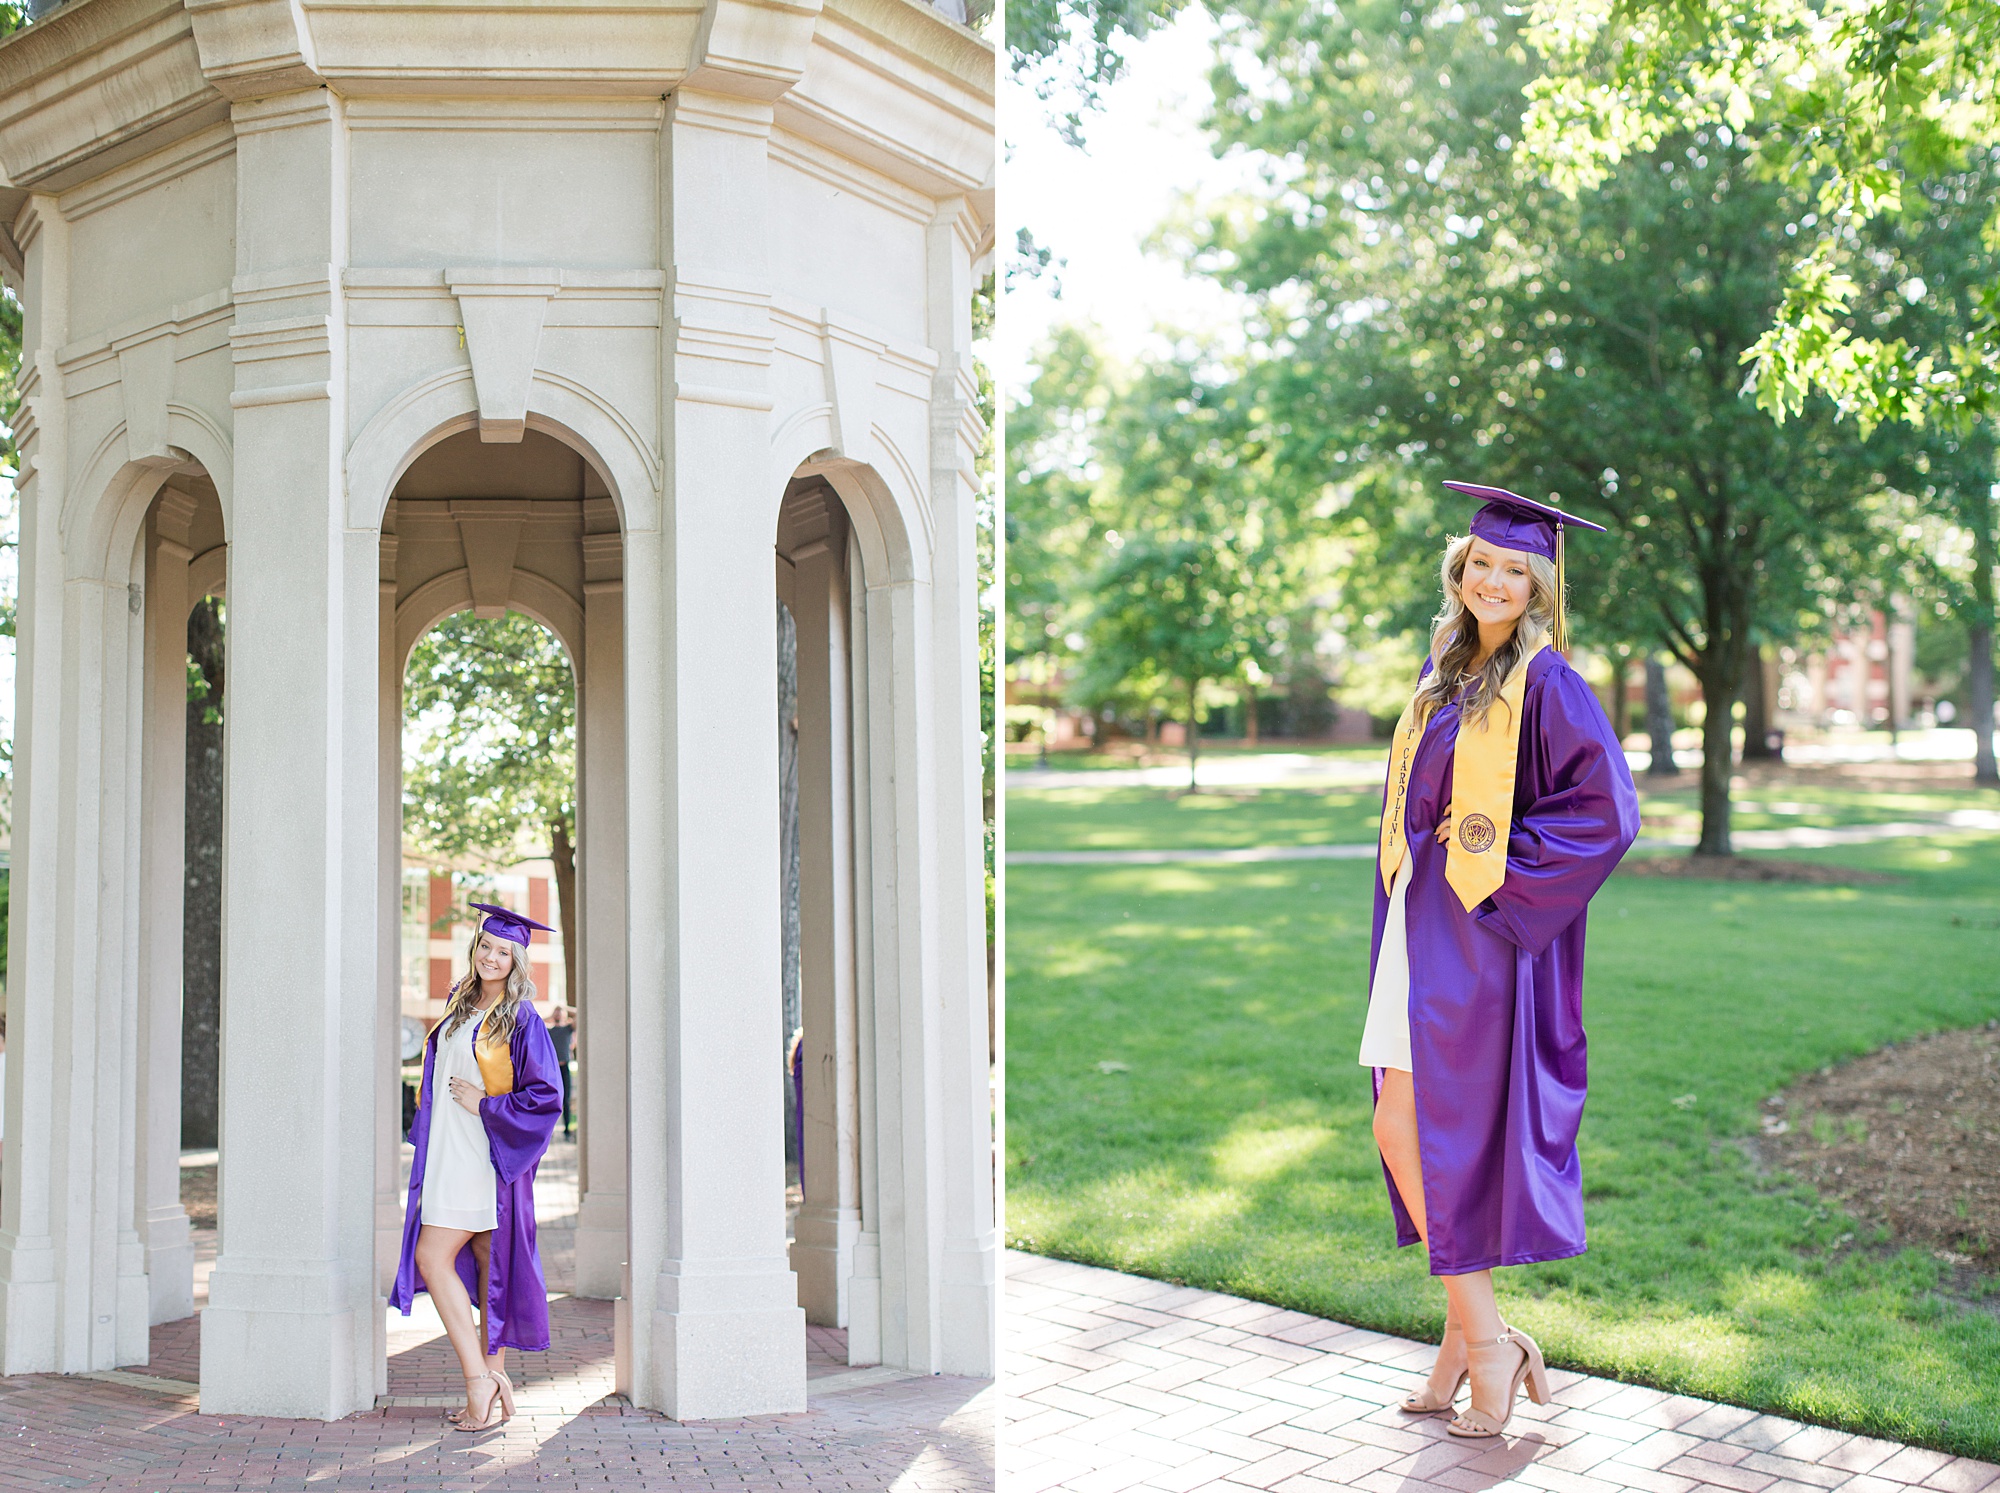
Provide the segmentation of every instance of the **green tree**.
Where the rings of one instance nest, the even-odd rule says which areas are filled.
[[[1822,390],[1863,421],[1920,420],[1939,410],[1985,414],[2000,400],[2000,278],[1989,262],[1975,298],[1981,314],[1918,338],[1884,333],[1854,315],[1858,272],[1865,279],[1868,222],[1924,208],[1904,192],[1906,182],[1957,169],[1970,157],[2000,145],[2000,94],[1991,86],[2000,57],[2000,4],[1993,0],[1860,0],[1822,6],[1779,0],[1534,0],[1528,38],[1548,63],[1532,83],[1524,133],[1534,160],[1567,192],[1595,187],[1627,156],[1651,152],[1672,136],[1700,130],[1750,145],[1764,167],[1813,198],[1799,222],[1786,291],[1764,335],[1744,355],[1757,364],[1758,402],[1780,416],[1800,412],[1810,391]],[[1988,247],[2000,241],[2000,200],[1980,204]]]
[[[549,630],[518,612],[483,620],[468,612],[450,616],[424,635],[413,651],[405,679],[404,827],[406,835],[423,850],[444,858],[468,854],[503,863],[517,858],[523,837],[540,837],[554,866],[567,991],[575,999],[577,934],[575,924],[575,687],[570,662]]]
[[[1330,9],[1266,0],[1241,8],[1216,75],[1219,146],[1248,145],[1282,161],[1266,196],[1209,225],[1197,248],[1214,271],[1266,303],[1271,354],[1254,372],[1278,447],[1272,463],[1294,485],[1335,479],[1363,562],[1390,573],[1381,588],[1411,621],[1421,588],[1407,579],[1434,565],[1441,532],[1461,532],[1470,514],[1435,485],[1453,475],[1547,496],[1614,529],[1576,542],[1573,601],[1610,642],[1659,642],[1698,675],[1706,702],[1700,852],[1729,854],[1731,718],[1755,629],[1781,629],[1825,590],[1845,587],[1885,485],[1821,402],[1781,428],[1741,397],[1740,355],[1757,340],[1781,297],[1796,204],[1785,185],[1763,178],[1742,146],[1706,131],[1669,139],[1575,200],[1514,173],[1529,67],[1508,7],[1403,0]]]
[[[1903,583],[1947,610],[1964,631],[1969,722],[1975,733],[1975,779],[2000,784],[1994,749],[1995,568],[2000,564],[2000,544],[1996,544],[1994,415],[1963,406],[1932,410],[1934,418],[1897,422],[1875,442],[1890,457],[1889,471],[1897,487],[1912,496],[1935,528],[1919,527],[1904,547]],[[1863,233],[1865,252],[1857,257],[1856,309],[1878,335],[1913,346],[1949,344],[1974,334],[1985,316],[1993,260],[1987,244],[1993,203],[2000,199],[2000,146],[1970,153],[1958,168],[1905,182],[1901,212],[1875,220]],[[1871,416],[1861,411],[1856,421],[1866,427]]]
[[[1005,34],[1010,63],[1016,75],[1037,75],[1036,91],[1043,100],[1067,99],[1053,122],[1072,144],[1081,144],[1083,114],[1101,107],[1101,93],[1123,73],[1128,48],[1178,11],[1186,0],[1011,0],[1006,9]]]
[[[1030,657],[1061,658],[1069,652],[1065,640],[1078,622],[1092,542],[1101,532],[1094,497],[1104,475],[1097,447],[1112,391],[1101,356],[1087,332],[1065,325],[1037,352],[1035,378],[1008,404],[1007,493],[1004,513],[1007,607],[1005,647],[1010,665]]]
[[[1260,602],[1268,589],[1268,557],[1247,555],[1226,536],[1142,532],[1115,545],[1110,558],[1095,575],[1084,688],[1105,694],[1134,682],[1175,688],[1184,702],[1189,756],[1189,792],[1197,788],[1200,693],[1204,684],[1239,678],[1249,663],[1269,661],[1272,615]]]
[[[1090,599],[1083,630],[1090,650],[1077,688],[1092,702],[1122,693],[1169,694],[1184,705],[1190,756],[1190,789],[1194,788],[1202,685],[1244,681],[1252,666],[1268,672],[1291,605],[1305,536],[1287,487],[1271,469],[1262,412],[1238,368],[1190,346],[1142,370],[1108,397],[1093,451],[1104,477],[1092,490],[1092,517],[1082,591]]]

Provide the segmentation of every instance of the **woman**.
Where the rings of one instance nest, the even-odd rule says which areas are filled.
[[[1524,1381],[1537,1404],[1548,1395],[1541,1353],[1531,1338],[1503,1324],[1494,1301],[1493,1267],[1573,1257],[1586,1249],[1576,1139],[1586,1092],[1586,1046],[1580,1011],[1586,905],[1638,834],[1636,793],[1620,747],[1592,690],[1564,661],[1562,527],[1600,528],[1504,490],[1452,482],[1445,485],[1484,501],[1466,536],[1448,544],[1442,568],[1444,603],[1434,626],[1428,662],[1394,736],[1382,826],[1369,1011],[1359,1060],[1375,1071],[1375,1129],[1401,1245],[1424,1242],[1448,1300],[1445,1336],[1429,1383],[1402,1404],[1411,1414],[1448,1410],[1468,1378],[1471,1404],[1447,1429],[1465,1438],[1501,1435]]]
[[[461,1431],[483,1430],[514,1412],[513,1387],[504,1370],[506,1347],[545,1352],[549,1345],[547,1293],[536,1250],[533,1179],[561,1113],[554,1047],[535,1008],[526,952],[534,930],[548,927],[504,908],[474,903],[487,915],[470,949],[470,967],[451,992],[444,1017],[428,1038],[418,1111],[409,1136],[414,1148],[401,1260],[390,1302],[408,1316],[417,1289],[430,1291],[465,1376],[467,1404],[453,1421]],[[446,1103],[434,1104],[434,1083],[443,1077]],[[472,1309],[472,1291],[481,1303],[477,1328]]]

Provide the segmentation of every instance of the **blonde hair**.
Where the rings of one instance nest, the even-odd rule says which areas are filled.
[[[1461,585],[1473,537],[1469,535],[1449,540],[1441,563],[1442,606],[1433,623],[1429,652],[1432,669],[1420,682],[1415,695],[1416,721],[1425,722],[1436,709],[1453,699],[1470,676],[1476,682],[1459,705],[1467,721],[1483,721],[1514,673],[1553,632],[1560,597],[1556,563],[1534,552],[1525,554],[1530,582],[1529,600],[1509,640],[1494,651],[1475,677],[1466,672],[1479,646],[1478,623],[1464,603]]]
[[[441,1038],[449,1038],[463,1022],[474,1015],[480,998],[480,982],[475,963],[479,940],[483,936],[511,950],[513,958],[502,998],[490,1012],[484,1029],[486,1041],[504,1041],[511,1038],[521,1002],[535,1000],[536,988],[529,974],[526,947],[480,928],[475,930],[468,948],[468,970],[452,988],[441,1025]]]

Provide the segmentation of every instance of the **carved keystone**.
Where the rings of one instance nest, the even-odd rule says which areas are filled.
[[[524,437],[529,391],[536,363],[548,302],[560,290],[560,272],[550,269],[518,270],[447,270],[446,281],[459,304],[466,349],[470,359],[478,406],[480,439],[485,442],[520,442]]]
[[[827,313],[822,326],[828,399],[832,406],[836,451],[852,460],[872,460],[872,431],[876,416],[881,365],[886,346],[880,339]]]
[[[161,334],[117,348],[128,460],[136,461],[171,457],[168,441],[169,405],[175,369],[173,338]]]
[[[458,523],[475,617],[490,619],[503,616],[508,609],[521,531],[532,504],[526,501],[506,500],[451,500],[450,511]]]

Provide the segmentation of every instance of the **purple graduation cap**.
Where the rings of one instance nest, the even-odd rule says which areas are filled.
[[[1573,527],[1606,533],[1605,527],[1501,488],[1447,480],[1443,486],[1483,501],[1471,523],[1469,532],[1497,546],[1539,555],[1554,561],[1556,569],[1556,609],[1553,645],[1559,653],[1567,653],[1569,645],[1566,621],[1566,572],[1563,538],[1564,528]]]
[[[504,907],[491,904],[471,903],[470,906],[488,914],[480,930],[525,947],[531,942],[533,931],[537,929],[551,933],[556,931],[548,926]]]

